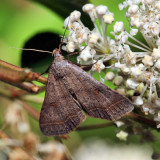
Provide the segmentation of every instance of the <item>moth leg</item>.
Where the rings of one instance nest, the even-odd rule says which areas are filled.
[[[67,60],[69,60],[69,56],[78,54],[79,53],[83,51],[87,46],[84,47],[84,48],[79,51],[71,53],[70,52],[67,56]]]

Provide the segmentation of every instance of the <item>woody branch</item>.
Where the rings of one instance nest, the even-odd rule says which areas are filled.
[[[30,69],[25,69],[6,62],[1,60],[0,61],[0,80],[7,83],[22,89],[16,92],[15,97],[19,95],[21,95],[21,96],[27,93],[27,92],[36,94],[43,90],[44,90],[45,87],[40,87],[33,84],[32,85],[32,81],[37,81],[42,83],[45,84],[47,83],[47,78],[46,78],[42,76],[38,73],[35,73],[29,70]],[[130,117],[138,121],[148,125],[148,126],[156,128],[156,123],[153,121],[144,117],[144,116],[136,114],[132,112],[132,113],[128,115]],[[87,130],[101,128],[111,125],[115,123],[110,123],[106,122],[108,123],[86,126],[77,128],[79,130]],[[39,112],[35,110],[33,110],[31,106],[30,106],[25,103],[23,103],[24,105],[24,107],[28,112],[30,114],[36,119],[38,120],[39,118]],[[87,66],[84,70],[88,70]]]
[[[42,83],[45,84],[47,83],[47,78],[46,78],[42,76],[38,73],[35,73],[31,71],[28,69],[23,68],[15,66],[15,65],[8,63],[4,61],[0,60],[0,80],[7,83],[17,87],[31,93],[37,93],[44,89],[44,87],[40,87],[33,84],[32,85],[32,81],[37,81]]]

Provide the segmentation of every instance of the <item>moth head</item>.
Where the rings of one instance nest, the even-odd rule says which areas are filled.
[[[64,58],[60,50],[56,48],[55,50],[54,48],[52,55],[54,55],[55,59],[56,58],[64,59]]]

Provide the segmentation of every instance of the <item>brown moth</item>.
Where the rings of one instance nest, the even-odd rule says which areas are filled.
[[[115,91],[111,89],[102,83],[95,79],[79,67],[64,59],[59,50],[55,48],[54,53],[54,60],[50,68],[49,74],[48,81],[46,88],[45,98],[43,104],[40,115],[40,128],[43,134],[47,136],[56,135],[63,135],[68,133],[73,130],[85,120],[85,115],[82,110],[88,115],[92,117],[110,120],[114,121],[120,118],[133,110],[133,106],[129,100]]]

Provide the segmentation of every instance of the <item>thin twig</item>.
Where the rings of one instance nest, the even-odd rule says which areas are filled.
[[[6,68],[11,69],[17,71],[22,71],[23,69],[23,68],[16,66],[12,64],[6,62],[2,60],[0,60],[0,66]]]
[[[152,128],[157,129],[157,127],[155,126],[157,126],[156,122],[150,119],[144,117],[144,116],[137,114],[133,112],[131,112],[127,115],[137,121],[141,122],[150,126],[150,127],[154,127]]]
[[[0,89],[0,93],[2,93],[6,95],[6,94],[11,97],[20,97],[24,95],[33,94],[37,94],[45,90],[46,88],[46,86],[42,86],[42,87],[34,85],[34,84],[26,82],[22,82],[24,83],[10,83],[6,84],[7,83],[0,83],[1,85]],[[14,88],[17,87],[21,89]],[[10,85],[8,85],[9,84],[10,84]],[[11,85],[13,85],[11,86],[10,86]]]
[[[18,67],[14,65],[1,60],[0,61],[0,80],[8,83],[18,83],[26,81],[28,82],[33,81],[37,81],[42,83],[45,84],[47,83],[47,78],[46,78],[42,76],[41,77],[39,73],[35,73],[29,70],[30,69],[26,69],[19,67]]]
[[[111,126],[115,125],[114,124],[114,122],[105,122],[107,123],[102,123],[89,125],[81,126],[76,129],[77,130],[79,131],[88,130],[96,129],[103,128]]]
[[[21,102],[26,111],[37,120],[39,120],[40,114],[38,111],[28,104],[26,102],[22,101]]]
[[[20,95],[20,96],[28,94],[27,91],[28,92],[32,94],[37,94],[42,91],[44,91],[46,87],[44,85],[43,87],[37,86],[31,83],[27,82],[22,82],[24,83],[8,83],[10,84],[21,89],[23,89],[16,92],[18,93],[14,93],[14,95],[15,97]],[[27,92],[25,92],[26,90]]]
[[[21,99],[28,102],[28,101],[30,102],[39,103],[37,104],[42,104],[44,100],[44,97],[40,97],[35,95],[23,95],[25,96],[21,96]]]
[[[133,112],[131,112],[126,116],[130,117],[135,120],[143,123],[146,125],[148,125],[148,126],[158,130],[156,127],[157,126],[155,121],[148,119],[141,115],[137,114]],[[106,122],[108,123],[92,124],[94,125],[81,126],[76,129],[79,131],[86,130],[97,129],[106,127],[114,125],[114,122]]]

